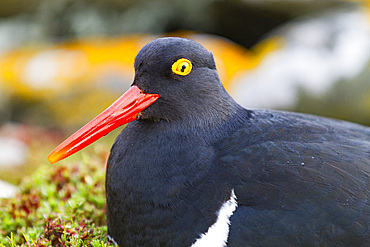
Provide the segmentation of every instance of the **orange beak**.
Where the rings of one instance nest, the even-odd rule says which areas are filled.
[[[111,131],[122,125],[130,122],[136,120],[140,112],[155,102],[160,96],[157,94],[150,94],[144,93],[136,86],[132,86],[131,88],[103,112],[68,138],[63,142],[49,154],[48,159],[51,164],[55,163],[79,151],[110,132]]]

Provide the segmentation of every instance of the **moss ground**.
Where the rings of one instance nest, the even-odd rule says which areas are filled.
[[[111,144],[107,142],[101,142],[77,155],[54,165],[50,165],[45,162],[37,167],[36,171],[22,181],[19,187],[19,192],[14,198],[0,199],[0,247],[7,246],[89,246],[97,247],[104,246],[115,246],[107,240],[107,232],[105,212],[105,161]]]

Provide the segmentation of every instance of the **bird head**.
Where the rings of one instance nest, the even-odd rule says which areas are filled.
[[[121,125],[128,123],[135,120],[159,122],[161,121],[188,124],[202,123],[205,121],[212,122],[212,119],[220,119],[220,116],[227,114],[229,108],[233,105],[232,100],[223,87],[219,79],[212,53],[196,42],[181,38],[160,38],[149,43],[142,48],[135,59],[135,77],[131,88],[103,112],[60,144],[48,157],[49,163],[54,163],[69,156],[87,146]]]

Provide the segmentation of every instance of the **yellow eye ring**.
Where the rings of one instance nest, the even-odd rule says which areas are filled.
[[[188,59],[184,58],[179,58],[174,64],[173,62],[172,69],[173,73],[183,76],[185,76],[189,74],[191,72],[192,68],[192,64]]]

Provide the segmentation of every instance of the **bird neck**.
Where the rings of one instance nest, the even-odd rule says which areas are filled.
[[[203,97],[204,98],[189,99],[178,105],[174,104],[163,107],[164,109],[160,111],[159,118],[150,120],[154,122],[158,122],[167,128],[187,129],[191,129],[195,132],[210,131],[214,131],[226,123],[233,125],[234,121],[238,122],[238,118],[244,115],[245,109],[238,104],[225,92],[219,96],[216,93],[215,95],[209,94]]]
[[[165,119],[159,119],[155,120],[151,119],[142,119],[137,121],[143,130],[150,130],[155,132],[170,133],[179,133],[184,136],[188,136],[188,138],[201,137],[206,143],[213,143],[218,139],[223,138],[243,124],[246,120],[250,118],[250,111],[246,110],[236,103],[232,102],[234,104],[225,104],[221,107],[217,107],[216,105],[210,105],[205,107],[207,111],[200,111],[193,114],[190,113],[185,116],[178,115],[177,118]]]

